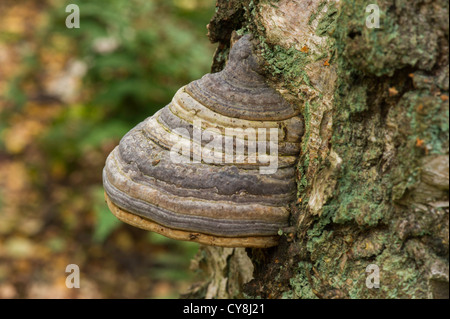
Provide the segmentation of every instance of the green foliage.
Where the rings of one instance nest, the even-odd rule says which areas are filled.
[[[94,242],[103,242],[113,230],[117,228],[121,224],[119,220],[110,212],[108,208],[105,204],[104,195],[104,191],[102,187],[95,187],[91,192],[94,208],[96,215],[96,222],[93,237]]]
[[[143,120],[142,114],[149,115],[168,103],[176,90],[181,86],[201,76],[209,71],[209,61],[213,53],[206,44],[205,25],[206,19],[202,20],[203,34],[198,31],[199,27],[185,19],[186,11],[177,8],[174,3],[143,0],[126,1],[116,0],[100,0],[79,2],[81,18],[80,29],[68,29],[64,27],[66,13],[60,8],[55,8],[50,29],[42,36],[49,40],[57,34],[68,38],[71,43],[76,43],[76,52],[78,57],[88,64],[88,71],[84,79],[84,84],[89,90],[89,101],[93,106],[106,108],[106,113],[112,116],[117,116],[127,121]],[[210,13],[205,9],[199,12],[200,17]]]
[[[72,2],[64,1],[49,7],[47,24],[37,32],[36,50],[30,51],[18,75],[9,84],[7,102],[14,107],[2,111],[1,131],[8,126],[8,121],[30,100],[23,87],[27,82],[41,90],[40,78],[47,73],[47,67],[41,59],[43,53],[50,51],[57,55],[70,56],[66,63],[81,61],[86,67],[77,101],[71,102],[52,118],[45,132],[38,137],[36,141],[50,163],[65,163],[64,171],[69,172],[84,166],[87,153],[100,149],[106,143],[114,143],[131,128],[170,102],[173,95],[180,87],[208,72],[213,53],[206,36],[206,26],[213,9],[211,4],[205,0],[195,2],[195,7],[184,1],[118,0],[102,0],[90,1],[85,0],[76,2],[80,9],[80,29],[70,29],[65,26],[67,15],[65,7]],[[94,235],[95,240],[103,240],[116,225],[104,211],[106,205],[96,190],[94,194],[98,225]]]

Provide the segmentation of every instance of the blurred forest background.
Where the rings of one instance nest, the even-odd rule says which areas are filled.
[[[209,72],[214,48],[208,41],[206,26],[213,14],[215,0],[66,0],[1,0],[0,5],[0,298],[176,298],[194,282],[196,275],[189,270],[190,261],[199,247],[195,244],[176,241],[123,224],[110,213],[104,201],[101,174],[106,157],[128,130],[169,102],[179,87]],[[80,29],[68,29],[65,25],[67,4],[80,5]],[[65,284],[67,264],[77,264],[80,268],[80,289],[68,289]]]

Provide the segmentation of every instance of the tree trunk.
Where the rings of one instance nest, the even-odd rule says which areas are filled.
[[[376,25],[376,9],[369,5],[375,1],[353,0],[218,0],[216,13],[208,26],[210,40],[218,43],[212,69],[218,72],[225,63],[233,33],[252,33],[259,41],[258,54],[265,65],[269,82],[288,100],[298,105],[304,117],[306,129],[298,162],[298,201],[291,204],[291,228],[283,230],[279,246],[268,249],[241,249],[202,247],[192,265],[203,270],[207,277],[202,283],[193,287],[187,296],[213,298],[253,297],[270,298],[448,298],[449,255],[449,121],[448,98],[449,80],[448,57],[448,1],[377,0],[380,26]]]

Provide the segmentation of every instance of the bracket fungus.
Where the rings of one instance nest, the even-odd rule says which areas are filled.
[[[208,74],[179,89],[169,104],[128,132],[108,157],[103,172],[103,180],[107,204],[114,215],[124,222],[140,228],[153,231],[174,239],[199,242],[203,244],[230,247],[270,247],[278,244],[278,232],[289,225],[289,214],[288,205],[296,197],[295,163],[300,150],[300,142],[303,131],[303,121],[298,109],[284,100],[279,93],[267,84],[260,65],[255,58],[251,35],[245,35],[232,46],[226,67],[220,73]]]

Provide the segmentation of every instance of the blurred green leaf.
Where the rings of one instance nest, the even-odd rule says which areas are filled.
[[[95,231],[94,229],[93,240],[96,242],[104,242],[105,240],[111,233],[114,230],[121,224],[119,220],[110,212],[104,198],[104,190],[100,187],[96,187],[91,192],[94,202],[94,207],[96,218]]]
[[[79,145],[82,150],[87,150],[91,148],[99,147],[105,140],[112,139],[118,139],[124,135],[131,128],[123,122],[115,120],[117,121],[111,121],[101,126],[94,127],[86,134],[81,138],[80,137]]]

